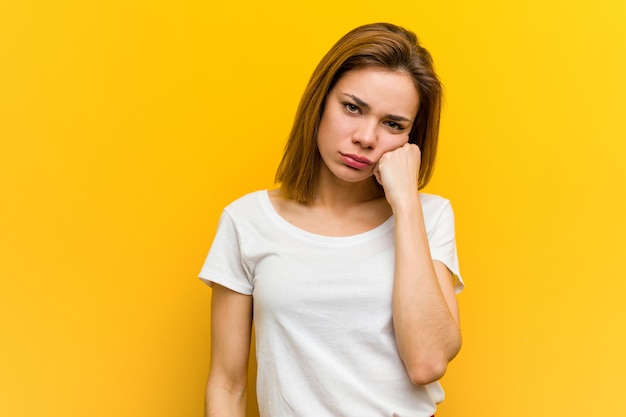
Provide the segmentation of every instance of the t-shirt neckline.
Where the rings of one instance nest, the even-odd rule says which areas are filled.
[[[378,237],[388,232],[393,229],[394,220],[392,215],[381,224],[367,231],[352,235],[344,236],[331,236],[318,234],[304,230],[290,223],[279,214],[273,205],[269,196],[269,190],[263,190],[258,193],[261,205],[267,215],[272,222],[283,230],[301,239],[327,244],[343,246],[370,240]]]

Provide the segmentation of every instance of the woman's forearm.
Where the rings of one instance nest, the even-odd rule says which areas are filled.
[[[414,199],[409,199],[393,208],[395,220],[395,271],[393,297],[393,312],[394,326],[400,355],[413,382],[422,385],[438,380],[444,373],[450,360],[457,354],[461,344],[461,337],[458,319],[458,311],[451,281],[451,273],[441,264],[436,266],[431,257],[421,204],[417,193]]]

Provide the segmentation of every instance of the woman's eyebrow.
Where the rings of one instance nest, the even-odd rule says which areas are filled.
[[[355,103],[364,109],[369,110],[370,108],[369,104],[368,104],[362,100],[358,97],[352,94],[344,93],[340,93],[343,95],[351,98],[351,99],[355,101]]]
[[[350,98],[358,105],[365,110],[367,110],[371,109],[370,105],[358,97],[352,94],[346,93],[339,93],[342,95],[346,96]],[[397,121],[407,122],[411,122],[411,119],[402,116],[391,114],[386,115],[386,117],[392,120]]]

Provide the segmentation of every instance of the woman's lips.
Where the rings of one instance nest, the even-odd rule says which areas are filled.
[[[367,158],[352,154],[341,154],[343,159],[344,163],[350,167],[357,169],[362,169],[367,168],[373,164],[373,162]]]

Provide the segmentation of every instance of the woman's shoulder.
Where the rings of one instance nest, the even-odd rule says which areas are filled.
[[[423,206],[427,206],[436,208],[443,207],[450,205],[450,200],[442,196],[435,194],[419,192],[420,200]]]
[[[439,195],[420,192],[419,194],[425,219],[429,222],[435,222],[443,216],[448,218],[453,217],[453,210],[449,199]]]
[[[230,214],[247,213],[251,211],[259,210],[263,206],[264,202],[268,197],[268,190],[258,190],[256,191],[250,192],[238,198],[227,205],[224,210]]]

